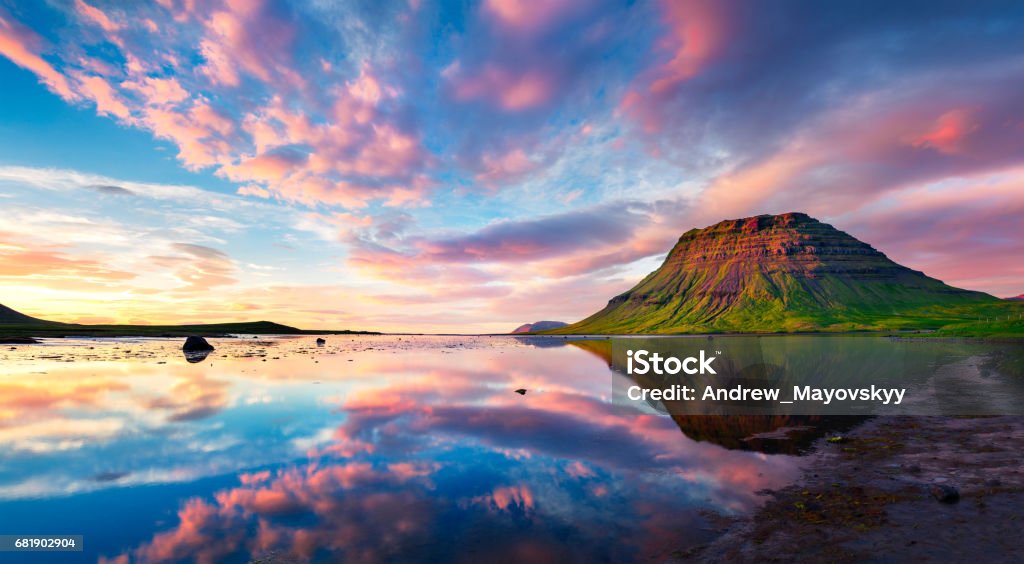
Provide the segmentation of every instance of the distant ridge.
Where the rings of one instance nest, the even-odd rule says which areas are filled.
[[[53,337],[76,336],[145,336],[160,337],[217,336],[237,334],[379,334],[373,332],[344,330],[338,331],[305,331],[297,328],[268,321],[229,323],[171,325],[92,325],[61,323],[34,318],[0,304],[0,335],[11,336]]]
[[[628,291],[611,299],[604,309],[581,321],[551,333],[691,333],[714,332],[780,332],[833,330],[860,330],[919,326],[919,320],[933,320],[960,306],[1000,302],[988,294],[956,288],[896,263],[871,246],[808,215],[796,212],[777,215],[764,215],[723,221],[703,229],[693,229],[682,235],[661,266]]]
[[[1020,295],[1013,297],[1006,298],[1006,300],[1013,301],[1024,301],[1024,294],[1020,294]]]
[[[543,331],[561,328],[567,326],[567,323],[559,321],[536,321],[538,322],[524,324],[516,328],[512,333],[521,333]]]
[[[21,313],[0,303],[0,325],[60,325],[57,323],[35,318]]]

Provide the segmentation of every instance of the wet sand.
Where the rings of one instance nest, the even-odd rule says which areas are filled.
[[[1024,562],[1024,462],[1024,417],[951,418],[947,417],[886,417],[872,420],[835,440],[821,439],[799,482],[780,490],[760,492],[769,498],[764,506],[748,518],[727,523],[727,532],[710,545],[674,554],[678,559],[718,562],[752,561],[849,562],[957,561]],[[931,492],[933,484],[951,485],[959,490],[959,500],[952,503],[939,501]]]

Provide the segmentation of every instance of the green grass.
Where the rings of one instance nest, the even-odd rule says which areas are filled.
[[[913,305],[902,308],[890,306],[873,307],[862,305],[855,310],[841,309],[786,308],[781,301],[770,300],[762,303],[743,303],[707,321],[687,316],[686,305],[669,302],[658,308],[644,308],[632,311],[604,311],[588,319],[561,329],[545,332],[549,334],[672,334],[751,333],[845,332],[920,332],[920,336],[1001,339],[1024,339],[1024,302],[992,301],[946,305]],[[702,304],[689,306],[698,311]]]
[[[1000,308],[987,308],[976,313],[975,319],[950,323],[939,328],[930,336],[955,338],[962,337],[993,339],[1019,339],[1024,338],[1024,305],[1020,302],[1009,302],[1010,305]]]

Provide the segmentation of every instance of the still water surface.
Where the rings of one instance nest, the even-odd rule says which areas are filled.
[[[655,413],[625,409],[611,401],[613,374],[599,344],[493,337],[328,336],[325,347],[306,337],[211,339],[217,350],[204,360],[183,358],[178,339],[54,339],[41,345],[0,348],[0,534],[83,534],[85,553],[32,555],[31,562],[96,560],[303,561],[457,560],[628,561],[663,557],[716,536],[716,516],[746,513],[764,500],[756,491],[783,486],[797,476],[801,461],[783,448],[755,449],[704,425],[687,436],[685,422]]]

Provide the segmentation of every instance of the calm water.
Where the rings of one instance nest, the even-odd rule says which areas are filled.
[[[611,401],[613,374],[601,346],[507,338],[328,336],[327,346],[317,347],[314,338],[211,339],[217,350],[204,360],[183,358],[179,340],[50,340],[44,345],[0,348],[0,534],[84,534],[84,554],[32,555],[31,562],[116,559],[229,561],[382,560],[640,560],[662,557],[715,536],[715,515],[743,514],[763,501],[757,490],[780,487],[796,477],[801,460],[776,448],[753,450],[739,439],[757,428],[725,432],[716,424],[624,409]]]

